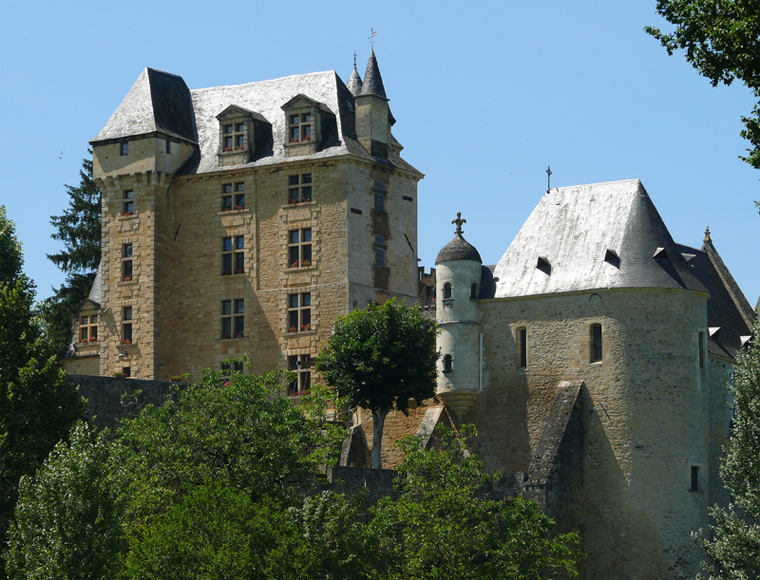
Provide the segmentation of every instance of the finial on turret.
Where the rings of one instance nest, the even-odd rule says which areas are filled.
[[[551,176],[552,174],[550,167],[551,166],[548,166],[546,172],[548,177],[547,188],[547,193],[549,192],[551,188],[550,183]]]
[[[711,239],[709,225],[707,228],[706,226],[705,236],[703,242],[705,243],[713,241]]]
[[[354,49],[353,57],[353,61],[354,69],[356,69],[356,64],[357,54],[355,50]]]
[[[456,235],[461,237],[463,233],[462,226],[462,224],[466,223],[466,219],[462,219],[461,216],[461,212],[457,212],[457,219],[451,221],[452,224],[456,224]]]
[[[375,40],[374,42],[374,38],[377,34],[377,33],[372,27],[371,30],[371,34],[368,40],[372,46],[373,47]]]

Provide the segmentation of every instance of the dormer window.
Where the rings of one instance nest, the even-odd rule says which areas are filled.
[[[310,142],[314,133],[313,128],[313,121],[314,115],[310,112],[306,112],[304,113],[289,115],[289,139],[290,143]]]
[[[245,146],[246,128],[246,124],[242,122],[235,123],[223,124],[223,152],[243,151]]]

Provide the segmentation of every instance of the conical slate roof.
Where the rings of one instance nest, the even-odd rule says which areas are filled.
[[[361,94],[362,88],[362,81],[355,66],[350,76],[349,80],[347,84],[347,88],[349,89],[353,96],[357,96]]]
[[[640,181],[630,180],[552,189],[544,195],[497,265],[494,276],[498,279],[496,297],[512,297],[608,288],[679,288],[706,292],[705,288],[692,273]]]
[[[376,95],[387,98],[382,79],[374,52],[373,48],[372,50],[367,65],[364,79],[361,90],[361,95]]]

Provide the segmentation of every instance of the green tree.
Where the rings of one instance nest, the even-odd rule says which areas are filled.
[[[33,474],[58,441],[66,436],[74,422],[84,414],[84,405],[76,389],[64,383],[64,373],[31,311],[35,295],[33,283],[19,270],[23,261],[19,245],[15,238],[13,223],[6,219],[4,208],[0,213],[0,246],[17,255],[5,256],[0,274],[0,550],[4,549],[6,532],[18,494],[18,483],[21,476]]]
[[[128,421],[119,431],[124,452],[122,458],[131,483],[128,530],[136,538],[170,509],[179,504],[194,487],[215,481],[243,491],[255,502],[263,498],[275,498],[287,505],[297,505],[308,491],[312,476],[320,463],[332,464],[340,451],[340,443],[345,436],[345,429],[308,416],[304,409],[281,395],[285,378],[281,373],[270,373],[264,376],[235,371],[229,378],[207,369],[201,383],[186,386],[160,407],[146,406],[136,419]]]
[[[517,579],[524,580],[550,578],[560,572],[576,577],[575,562],[582,554],[570,546],[578,541],[575,533],[550,536],[555,522],[540,512],[537,504],[520,499],[509,502],[488,497],[499,475],[485,475],[480,459],[468,453],[464,437],[455,436],[450,430],[438,428],[439,444],[437,449],[422,449],[420,440],[412,436],[398,442],[406,456],[398,470],[400,498],[384,497],[373,510],[374,518],[370,525],[370,536],[376,538],[375,565],[383,578],[404,580],[483,579]]]
[[[112,578],[119,567],[121,553],[125,544],[121,524],[121,517],[124,509],[126,480],[123,469],[111,454],[106,432],[97,433],[80,421],[71,432],[70,443],[59,442],[34,477],[25,476],[21,481],[21,490],[14,521],[9,531],[8,578],[22,580],[40,580],[54,578],[62,580],[89,580]]]
[[[56,229],[56,233],[52,234],[53,239],[63,242],[65,248],[56,254],[48,255],[49,259],[68,276],[60,288],[54,290],[56,294],[40,303],[39,312],[56,351],[61,355],[65,355],[72,339],[72,319],[76,312],[76,308],[89,294],[101,256],[101,194],[92,178],[92,159],[84,159],[80,173],[80,184],[76,187],[65,185],[70,202],[62,215],[51,217],[51,223]]]
[[[720,84],[730,85],[736,79],[743,82],[758,100],[749,117],[742,117],[745,128],[740,135],[752,145],[746,157],[740,157],[755,168],[760,169],[760,4],[755,0],[657,0],[657,12],[676,28],[673,33],[665,33],[654,27],[646,27],[645,31],[660,41],[671,56],[675,50],[684,50],[688,62],[702,75],[709,79],[714,87]]]
[[[710,538],[705,538],[702,532],[697,535],[698,543],[705,549],[710,561],[702,564],[706,575],[700,577],[715,580],[721,579],[742,580],[760,577],[760,317],[754,323],[754,337],[745,349],[738,354],[729,390],[733,396],[734,421],[727,455],[721,467],[721,476],[726,486],[732,493],[732,503],[726,508],[714,507],[709,510],[714,522],[709,526],[712,533]]]
[[[356,310],[335,321],[333,335],[316,360],[316,368],[328,384],[336,388],[339,396],[345,398],[351,405],[369,409],[373,418],[373,441],[372,468],[381,468],[382,436],[385,419],[389,411],[394,408],[408,414],[409,400],[414,400],[420,405],[423,400],[435,397],[436,363],[438,355],[435,349],[436,328],[434,322],[421,316],[417,308],[404,306],[393,299],[382,305],[372,304],[363,310]]]

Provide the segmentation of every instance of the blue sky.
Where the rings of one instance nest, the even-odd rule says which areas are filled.
[[[155,0],[149,2],[0,0],[0,164],[4,178],[0,196],[24,246],[26,272],[38,283],[38,298],[45,298],[64,277],[44,256],[60,249],[51,236],[50,216],[60,214],[68,202],[63,184],[75,185],[88,142],[99,132],[145,66],[181,75],[190,88],[228,85],[333,69],[347,82],[355,49],[361,74],[368,58],[370,27],[377,31],[375,50],[406,159],[427,175],[419,186],[419,248],[423,266],[432,267],[437,251],[454,236],[451,221],[459,210],[467,220],[465,235],[490,265],[497,262],[546,189],[546,167],[552,166],[552,187],[640,178],[676,241],[699,248],[707,225],[724,260],[753,306],[760,296],[760,219],[752,201],[760,198],[759,173],[737,158],[747,147],[739,136],[741,115],[749,113],[754,101],[743,85],[713,88],[688,65],[681,54],[670,56],[641,29],[648,24],[668,27],[655,13],[653,0],[489,2],[485,1],[282,2]]]

